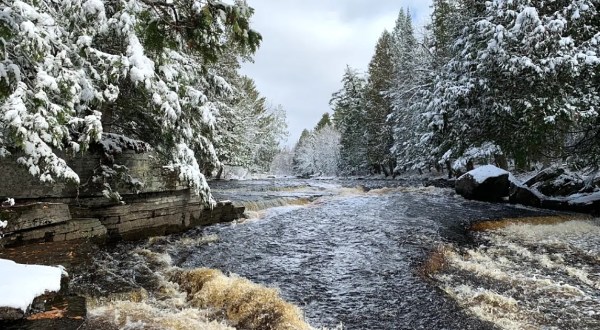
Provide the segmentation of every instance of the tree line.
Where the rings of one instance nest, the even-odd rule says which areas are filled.
[[[474,0],[433,0],[430,23],[417,35],[410,12],[401,9],[392,31],[384,31],[378,41],[366,75],[348,66],[343,76],[341,89],[332,95],[333,123],[340,136],[338,173],[347,175],[366,174],[395,175],[409,170],[446,169],[450,174],[471,169],[476,164],[495,164],[501,167],[527,171],[534,163],[563,163],[573,167],[597,166],[600,155],[600,19],[598,0],[511,0],[478,1]]]

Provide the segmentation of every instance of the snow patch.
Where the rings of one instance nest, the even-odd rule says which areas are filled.
[[[56,292],[60,290],[61,286],[61,277],[64,271],[60,268],[47,266],[18,264],[10,260],[0,259],[0,307],[6,307],[20,309],[25,313],[35,298],[47,292]]]
[[[506,174],[510,173],[493,165],[485,165],[476,168],[473,170],[466,173],[473,177],[473,179],[477,182],[481,184],[482,183],[489,178],[497,177]]]

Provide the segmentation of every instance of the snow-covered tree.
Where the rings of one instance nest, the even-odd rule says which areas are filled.
[[[395,74],[394,55],[394,46],[392,36],[388,31],[384,31],[379,39],[375,49],[375,53],[369,65],[367,84],[365,90],[366,122],[367,153],[369,165],[375,173],[379,173],[383,172],[387,175],[391,174],[395,166],[395,160],[391,153],[393,143],[392,122],[387,120],[392,112],[392,103],[390,98],[387,94],[393,86]]]
[[[273,159],[271,163],[269,173],[277,175],[291,175],[295,174],[293,166],[294,153],[289,147],[285,147],[280,149]]]
[[[422,102],[422,98],[431,86],[431,80],[435,74],[432,70],[433,66],[431,53],[425,37],[420,41],[416,38],[410,14],[400,11],[393,34],[394,50],[394,78],[392,86],[387,92],[392,102],[393,110],[388,120],[393,126],[394,145],[391,149],[396,159],[397,166],[395,171],[401,171],[411,169],[421,169],[429,164],[428,159],[423,151],[421,136],[425,129],[423,125],[424,121],[422,115],[424,110]]]
[[[268,106],[265,112],[260,114],[256,114],[258,121],[258,125],[256,126],[257,134],[256,138],[259,143],[256,143],[253,155],[253,165],[250,170],[261,172],[268,172],[271,163],[278,152],[280,147],[280,143],[285,140],[288,134],[287,130],[286,115],[284,109],[280,104],[276,106]]]
[[[366,121],[366,114],[364,100],[365,79],[354,69],[347,67],[342,80],[343,86],[339,91],[333,94],[330,104],[334,112],[334,121],[335,127],[341,132],[340,169],[343,174],[360,174],[367,173],[368,169],[366,137],[366,128],[364,124]]]
[[[598,69],[600,65],[598,50],[600,28],[596,1],[565,0],[552,2],[527,0],[503,1],[490,1],[482,12],[474,14],[471,7],[471,19],[457,40],[456,46],[459,51],[445,67],[429,105],[432,135],[438,135],[438,152],[443,154],[442,159],[452,159],[458,168],[475,159],[504,155],[514,160],[517,167],[524,168],[529,160],[538,160],[544,157],[564,157],[568,139],[578,142],[586,135],[568,134],[575,127],[594,127],[598,116]]]
[[[185,181],[208,201],[209,191],[199,163],[218,165],[217,155],[211,142],[220,98],[232,93],[232,87],[212,66],[226,49],[234,47],[236,57],[247,57],[255,51],[262,37],[248,26],[253,11],[243,0],[231,5],[220,2],[191,0],[158,1],[146,0],[17,0],[3,2],[0,17],[0,157],[12,153],[19,155],[18,162],[28,168],[30,173],[44,181],[63,179],[79,182],[79,178],[66,163],[64,154],[84,151],[90,144],[102,140],[102,132],[123,135],[148,142],[164,159],[171,168],[178,171],[180,180]]]
[[[295,170],[297,174],[302,176],[317,175],[333,176],[338,175],[340,158],[340,142],[341,134],[331,125],[326,125],[317,129],[313,132],[309,132],[295,150],[295,155],[296,163]]]

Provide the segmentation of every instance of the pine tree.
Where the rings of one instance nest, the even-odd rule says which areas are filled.
[[[367,151],[367,147],[365,142],[366,132],[366,128],[364,124],[366,120],[366,115],[364,98],[365,80],[354,69],[347,67],[342,80],[343,86],[339,91],[333,94],[330,104],[334,112],[334,124],[341,134],[340,145],[340,169],[343,174],[363,174],[368,172]]]
[[[411,168],[421,169],[425,164],[422,155],[420,136],[422,128],[422,108],[419,103],[419,98],[423,90],[427,89],[430,84],[430,77],[431,57],[428,49],[418,42],[415,36],[410,13],[406,14],[401,10],[392,35],[394,43],[394,79],[393,84],[388,93],[392,101],[393,111],[389,118],[393,128],[394,143],[392,149],[397,165],[395,171],[407,170]]]
[[[489,2],[487,8],[470,4],[461,8],[472,17],[455,43],[460,51],[445,67],[429,104],[431,136],[437,136],[437,149],[443,160],[453,160],[457,168],[475,160],[488,161],[501,154],[513,159],[517,168],[524,168],[529,162],[551,157],[564,157],[569,148],[565,148],[566,142],[573,141],[577,144],[584,135],[568,134],[575,127],[589,127],[592,132],[597,119],[598,97],[597,73],[600,62],[597,56],[598,15],[595,1],[557,1],[553,2],[520,0],[508,2],[501,1]]]
[[[324,113],[322,116],[322,117],[317,124],[315,128],[315,131],[318,131],[327,126],[332,124],[331,120],[330,115],[329,113]]]
[[[161,155],[168,166],[179,173],[180,180],[188,183],[208,201],[211,196],[199,164],[219,164],[211,142],[219,98],[232,92],[231,85],[210,68],[228,48],[233,48],[236,57],[249,57],[259,45],[261,36],[249,27],[249,19],[253,12],[242,0],[230,5],[219,2],[200,2],[185,0],[171,2],[143,1],[24,0],[7,2],[0,20],[1,57],[0,64],[0,157],[10,153],[20,153],[19,162],[43,182],[64,179],[78,182],[80,178],[66,163],[60,149],[69,153],[83,152],[91,144],[118,134],[147,142]],[[112,145],[110,140],[100,146]]]
[[[395,69],[393,59],[393,42],[391,34],[385,30],[379,39],[375,49],[375,53],[369,65],[368,80],[365,90],[367,153],[369,167],[373,169],[375,173],[381,173],[382,171],[387,175],[391,174],[395,166],[395,162],[390,150],[393,143],[392,126],[388,119],[392,111],[392,104],[390,99],[386,94],[393,87]]]

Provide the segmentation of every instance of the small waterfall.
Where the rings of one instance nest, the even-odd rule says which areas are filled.
[[[169,251],[193,247],[218,241],[218,235],[195,237],[182,236],[177,238],[161,237],[151,239],[145,244],[125,253],[120,253],[120,259],[108,257],[99,259],[102,267],[106,272],[111,274],[111,281],[127,284],[129,288],[121,292],[88,297],[89,320],[84,329],[214,329],[260,329],[271,330],[312,329],[304,320],[302,311],[297,307],[285,301],[280,297],[277,289],[265,287],[233,274],[228,276],[218,270],[205,268],[185,269],[173,266],[173,261]],[[87,283],[93,287],[95,283]]]
[[[191,305],[200,308],[207,308],[223,314],[225,318],[234,326],[241,329],[294,330],[310,329],[309,325],[303,320],[302,313],[299,308],[283,300],[276,289],[263,287],[248,280],[234,275],[226,276],[218,270],[202,268],[177,272],[174,279],[188,294]]]
[[[255,212],[265,210],[271,208],[289,206],[302,206],[311,203],[313,199],[304,197],[294,198],[296,197],[281,197],[275,198],[251,201],[246,201],[239,203],[246,208],[246,211]]]
[[[480,318],[491,322],[504,329],[600,329],[600,228],[598,220],[588,219],[583,216],[557,216],[525,219],[508,219],[480,223],[473,226],[476,247],[462,248],[447,246],[433,254],[434,259],[427,263],[443,266],[433,267],[429,275],[436,280],[440,287],[466,309]]]

